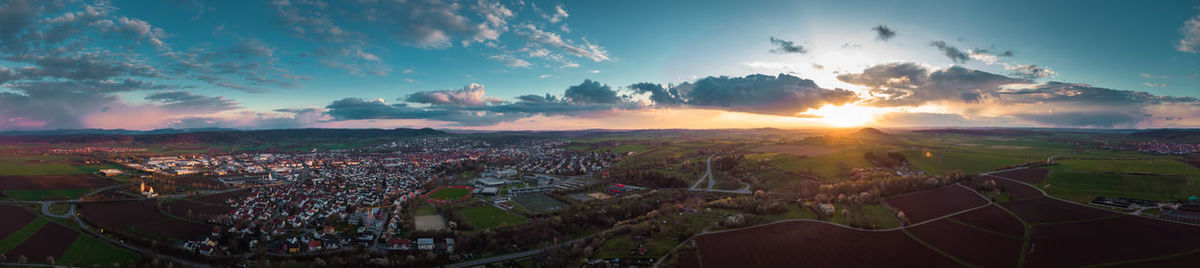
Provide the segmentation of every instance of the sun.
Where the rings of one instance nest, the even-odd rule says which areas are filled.
[[[827,104],[819,108],[801,113],[801,115],[805,115],[819,117],[817,121],[833,127],[849,127],[862,126],[874,122],[876,117],[881,111],[877,108],[861,106],[854,104],[847,104],[839,106]]]

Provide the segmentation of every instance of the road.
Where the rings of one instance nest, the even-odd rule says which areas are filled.
[[[183,264],[187,267],[199,267],[206,268],[211,266],[163,254],[158,254],[152,250],[139,248],[105,236],[95,231],[95,228],[82,221],[81,217],[76,217],[76,208],[78,203],[94,202],[125,201],[137,201],[149,199],[144,197],[132,199],[112,200],[80,200],[84,197],[106,191],[126,186],[129,184],[118,184],[100,188],[85,194],[78,199],[49,201],[24,201],[20,200],[0,201],[0,204],[6,203],[11,204],[38,204],[42,214],[48,217],[63,219],[73,218],[79,227],[79,232],[84,232],[112,244],[138,253],[142,255],[150,255],[169,260]],[[54,214],[48,210],[51,204],[62,203],[71,205],[70,209],[64,214]],[[234,188],[230,189],[202,191],[197,194],[204,195],[224,193],[233,191],[242,190],[242,188]],[[159,198],[179,198],[189,196],[187,195],[171,195],[167,196],[162,196]],[[245,255],[246,259],[252,255]]]
[[[740,189],[736,190],[730,190],[714,189],[715,183],[715,179],[713,179],[711,162],[715,154],[708,156],[706,163],[706,172],[688,189],[691,191],[718,192],[717,193],[746,194],[751,194],[750,185],[743,182],[739,182],[744,186]],[[700,185],[707,180],[707,186],[702,188]]]

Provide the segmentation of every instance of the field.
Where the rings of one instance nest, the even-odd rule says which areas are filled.
[[[1022,249],[1022,239],[1000,235],[984,231],[943,219],[935,221],[911,228],[906,230],[924,243],[939,249],[954,257],[971,264],[986,267],[1016,267]]]
[[[136,202],[96,203],[83,205],[81,210],[85,220],[106,230],[121,231],[157,239],[176,240],[193,239],[212,230],[212,226],[207,224],[181,220],[163,214],[149,201],[140,201]]]
[[[792,172],[801,173],[811,173],[823,179],[832,181],[846,176],[849,169],[855,167],[868,167],[872,165],[862,156],[867,151],[853,150],[848,151],[844,151],[813,157],[805,157],[776,153],[751,154],[746,156],[747,160],[765,159],[773,166],[780,169]]]
[[[5,194],[17,200],[65,200],[77,198],[88,192],[90,188],[95,188],[109,185],[109,181],[90,175],[80,174],[72,175],[6,175],[0,176],[0,189],[3,189]]]
[[[1044,197],[1022,200],[1001,204],[1006,209],[1011,211],[1026,222],[1030,224],[1087,220],[1118,216],[1119,214],[1114,213],[1081,205],[1067,203],[1062,201],[1052,199]]]
[[[982,176],[974,179],[974,184],[983,183],[991,181],[995,183],[998,189],[996,189],[1011,197],[1011,200],[1017,200],[1041,197],[1044,196],[1042,192],[1032,186],[996,177],[988,176]]]
[[[513,214],[490,205],[478,206],[456,210],[467,222],[477,230],[483,230],[498,227],[508,226],[520,224],[528,220],[518,215]]]
[[[110,265],[115,262],[123,263],[139,259],[140,255],[116,247],[100,241],[88,235],[81,234],[62,225],[19,208],[10,206],[0,206],[0,213],[5,219],[0,222],[0,252],[9,257],[8,261],[13,262],[18,257],[24,255],[32,263],[46,263],[46,257],[56,257],[56,264],[63,265]]]
[[[904,213],[911,223],[918,223],[960,211],[977,207],[987,204],[987,200],[985,200],[972,191],[957,185],[948,185],[939,188],[903,195],[887,198],[886,203]]]
[[[47,200],[68,200],[77,199],[92,190],[87,189],[58,189],[54,190],[8,190],[4,191],[5,194],[17,200],[30,200],[34,201]]]
[[[107,244],[93,237],[86,235],[79,235],[62,254],[57,260],[57,264],[62,265],[72,265],[76,266],[95,265],[110,265],[113,263],[122,263],[139,259],[140,255],[136,253]]]
[[[1032,253],[1027,256],[1028,266],[1051,267],[1075,267],[1121,261],[1144,259],[1177,254],[1200,249],[1195,243],[1200,237],[1200,228],[1193,226],[1133,216],[1122,216],[1117,218],[1094,221],[1033,227],[1031,238]]]
[[[3,215],[4,220],[0,222],[0,238],[5,238],[21,229],[28,223],[38,217],[36,215],[18,207],[4,205],[0,205],[0,215]]]
[[[995,205],[992,205],[985,208],[972,211],[954,216],[948,219],[956,222],[967,225],[1014,237],[1022,237],[1025,233],[1025,229],[1024,225],[1021,221]]]
[[[1012,179],[1031,184],[1038,184],[1042,182],[1050,172],[1050,170],[1045,169],[1028,168],[1024,169],[1021,169],[999,173],[994,173],[993,175]]]
[[[791,221],[760,226],[752,228],[699,235],[695,238],[700,252],[700,262],[707,267],[917,267],[955,267],[962,266],[917,243],[902,231],[873,232],[852,230],[820,222],[802,221]]]
[[[750,148],[748,151],[764,153],[780,153],[798,156],[803,156],[812,157],[824,155],[840,151],[839,149],[813,145],[795,145],[778,144],[774,145],[764,145]]]
[[[551,197],[541,194],[533,194],[529,195],[525,195],[513,197],[512,200],[531,213],[536,214],[542,214],[552,212],[566,207],[568,205]]]
[[[472,192],[474,188],[466,186],[442,186],[425,194],[426,199],[432,202],[445,203],[466,200]]]
[[[10,250],[4,254],[15,256],[26,256],[30,261],[44,263],[47,257],[58,257],[69,247],[79,234],[75,231],[65,227],[57,223],[51,223],[47,224],[17,247]]]
[[[0,188],[7,189],[25,190],[34,189],[63,189],[86,188],[99,187],[109,185],[106,181],[95,177],[91,175],[41,175],[39,176],[0,176]]]
[[[21,245],[45,226],[49,223],[49,220],[43,217],[37,217],[37,218],[22,225],[22,227],[8,235],[2,239],[0,239],[0,252],[6,252]]]
[[[442,230],[446,229],[446,224],[444,219],[441,215],[437,215],[435,211],[435,215],[422,215],[414,217],[415,229],[423,231],[434,230]]]

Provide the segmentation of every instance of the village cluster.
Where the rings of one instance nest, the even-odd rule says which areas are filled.
[[[565,150],[566,142],[553,140],[506,145],[496,145],[474,139],[438,137],[391,143],[359,149],[296,153],[251,153],[150,157],[139,162],[123,163],[130,168],[166,175],[202,175],[219,177],[218,181],[228,187],[247,188],[243,193],[223,201],[232,212],[213,217],[208,221],[224,226],[231,233],[250,243],[252,248],[265,247],[268,252],[290,254],[327,251],[361,245],[383,250],[422,250],[453,252],[453,240],[435,242],[430,239],[403,237],[403,207],[423,195],[423,186],[456,175],[453,168],[467,162],[486,163],[490,169],[474,180],[485,195],[495,195],[497,187],[511,182],[503,179],[523,174],[533,182],[529,187],[512,190],[536,192],[579,185],[571,180],[559,180],[557,176],[584,175],[604,170],[621,155],[610,153],[589,153]],[[199,240],[179,243],[184,249],[199,249],[212,242]]]

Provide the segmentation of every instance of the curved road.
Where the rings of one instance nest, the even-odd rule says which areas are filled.
[[[711,163],[712,159],[716,154],[713,154],[708,157],[706,161],[706,172],[688,189],[691,191],[717,192],[720,193],[743,194],[751,194],[750,185],[743,182],[738,182],[744,185],[743,188],[736,190],[728,190],[714,189],[715,183],[715,179],[713,179]],[[706,181],[708,182],[706,187],[701,188],[701,184]]]

